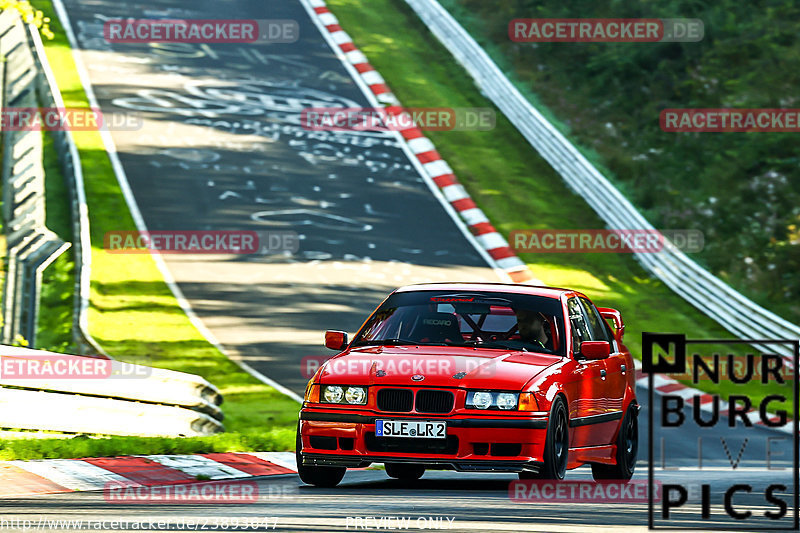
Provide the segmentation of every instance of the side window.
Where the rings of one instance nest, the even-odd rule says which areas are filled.
[[[591,340],[591,337],[585,313],[577,298],[572,297],[567,302],[567,306],[569,314],[569,318],[571,323],[573,349],[575,353],[579,352],[581,343],[587,340]]]
[[[613,336],[609,336],[609,332],[608,325],[596,309],[592,302],[585,298],[580,298],[580,299],[584,306],[588,319],[588,324],[592,340],[605,341],[613,342]]]

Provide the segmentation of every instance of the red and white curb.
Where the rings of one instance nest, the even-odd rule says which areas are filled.
[[[104,490],[110,484],[127,487],[160,486],[197,483],[201,481],[242,480],[249,478],[296,473],[295,453],[291,452],[256,452],[252,453],[215,453],[195,455],[159,455],[98,458],[0,462],[0,497]]]
[[[494,228],[485,215],[476,205],[463,186],[458,181],[453,171],[436,150],[434,144],[416,127],[410,126],[399,131],[409,150],[414,154],[424,171],[440,190],[445,199],[460,216],[478,244],[486,253],[495,267],[506,273],[513,282],[520,283],[542,284],[533,275],[527,266],[512,250],[503,236]],[[301,0],[326,32],[331,43],[340,49],[346,62],[351,66],[379,103],[385,104],[388,112],[403,117],[402,124],[413,124],[411,117],[404,113],[399,101],[389,88],[381,75],[371,66],[366,57],[354,44],[351,38],[340,26],[338,20],[329,10],[323,0]]]
[[[707,393],[693,388],[660,374],[656,374],[653,378],[654,392],[657,396],[668,394],[682,397],[687,405],[693,405],[696,397],[700,402],[700,410],[707,413],[713,413],[713,396]],[[779,426],[767,426],[762,422],[758,409],[752,409],[747,414],[748,418],[757,425],[781,432],[791,434],[793,430],[793,420],[788,418],[786,424]],[[642,372],[640,360],[634,360],[636,370],[635,377],[637,386],[647,389],[649,385],[648,375]],[[773,423],[781,419],[778,415],[771,413],[766,413],[766,417]],[[720,406],[719,411],[720,419],[728,418],[728,410]]]

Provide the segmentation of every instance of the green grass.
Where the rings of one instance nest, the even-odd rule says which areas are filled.
[[[217,451],[285,451],[294,449],[294,434],[299,404],[247,374],[202,337],[180,308],[149,254],[109,254],[102,249],[103,235],[109,230],[136,230],[98,132],[74,132],[74,138],[80,152],[90,217],[92,248],[92,267],[89,321],[91,333],[111,356],[121,360],[201,375],[218,387],[225,398],[223,408],[227,433],[210,437],[169,439],[113,437],[106,439],[48,439],[0,441],[0,457],[7,459],[64,458],[138,453],[191,453]],[[45,43],[49,60],[54,70],[67,107],[88,107],[88,102],[77,75],[67,39],[50,3],[43,1],[36,5],[50,18],[56,39]]]
[[[408,107],[491,107],[497,112],[497,127],[491,131],[430,131],[426,133],[476,202],[497,229],[507,237],[509,232],[516,229],[603,229],[605,224],[580,197],[569,190],[561,178],[538,154],[491,102],[482,96],[467,73],[432,35],[403,0],[370,0],[368,7],[361,0],[328,0],[328,6],[403,104]],[[626,344],[636,358],[641,358],[641,332],[681,332],[692,338],[732,338],[729,333],[646,272],[628,254],[559,254],[521,254],[536,276],[548,285],[567,287],[584,292],[599,305],[619,309],[626,321]],[[699,386],[708,391],[715,390],[713,384],[705,383]]]
[[[74,248],[70,247],[43,272],[39,320],[35,342],[35,348],[69,353],[74,351],[71,327],[72,323],[73,299],[75,277]],[[70,210],[70,205],[68,193],[51,134],[43,132],[44,155],[46,218],[46,226],[66,242],[73,242]]]
[[[38,439],[0,441],[0,460],[30,460],[46,458],[70,458],[150,454],[154,455],[167,454],[183,454],[229,452],[238,452],[286,449],[287,429],[276,427],[270,430],[250,434],[240,433],[226,433],[204,437],[194,437],[181,439],[150,437],[127,437],[54,439],[36,438]],[[294,441],[294,428],[289,436]]]
[[[670,17],[676,6],[667,2],[559,1],[506,0],[498,4],[477,0],[440,0],[468,30],[528,99],[546,104],[538,108],[561,119],[555,123],[652,223],[661,228],[693,228],[705,232],[705,246],[693,259],[748,297],[795,324],[800,323],[800,277],[795,275],[800,265],[800,248],[797,243],[800,195],[797,154],[792,133],[671,133],[660,130],[658,114],[664,108],[773,108],[793,106],[786,97],[797,84],[800,61],[800,41],[792,23],[800,12],[800,6],[792,2],[777,3],[756,12],[733,0],[681,3],[682,16],[703,20],[707,32],[701,42],[642,45],[635,43],[513,43],[507,34],[509,20],[534,9],[538,18],[628,16]],[[747,20],[747,33],[741,32],[742,21]]]

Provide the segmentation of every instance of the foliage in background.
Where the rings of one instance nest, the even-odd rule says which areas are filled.
[[[659,127],[659,112],[667,108],[798,108],[800,77],[800,37],[797,30],[800,5],[790,0],[666,2],[597,0],[505,0],[497,3],[480,0],[442,0],[442,4],[452,12],[523,90],[561,119],[561,128],[602,166],[611,170],[611,178],[656,227],[703,230],[706,250],[694,257],[741,292],[796,323],[800,322],[800,160],[795,133],[664,133]],[[508,22],[515,18],[601,18],[611,16],[625,18],[700,18],[705,24],[705,38],[699,43],[512,43],[508,37]]]
[[[26,0],[0,0],[0,12],[9,9],[14,9],[19,12],[24,22],[33,24],[39,29],[42,36],[48,39],[53,39],[54,35],[49,26],[50,18],[45,16],[41,10],[36,9]]]
[[[370,10],[365,10],[363,0],[327,0],[328,6],[402,103],[406,107],[491,108],[497,112],[496,127],[490,131],[425,131],[438,151],[453,169],[457,177],[496,228],[507,237],[511,230],[522,228],[549,229],[603,227],[603,222],[581,197],[568,189],[564,181],[545,160],[534,151],[522,135],[475,87],[474,81],[433,36],[404,0],[370,0]],[[628,254],[602,253],[528,253],[519,255],[545,285],[573,288],[583,292],[599,305],[616,308],[622,312],[626,323],[625,343],[635,357],[640,358],[642,332],[682,332],[691,338],[730,338],[731,334],[648,273]],[[724,397],[731,391],[704,380],[696,387],[706,392],[720,392]],[[753,398],[763,397],[765,390],[756,383],[750,383],[745,392]]]

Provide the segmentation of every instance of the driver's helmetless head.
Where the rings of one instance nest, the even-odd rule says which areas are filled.
[[[538,341],[544,345],[548,339],[544,326],[544,318],[540,312],[522,309],[518,309],[516,312],[520,336],[523,340]]]

